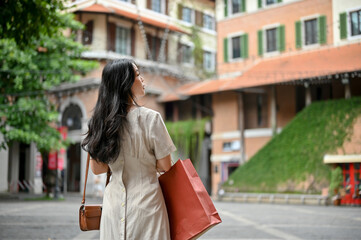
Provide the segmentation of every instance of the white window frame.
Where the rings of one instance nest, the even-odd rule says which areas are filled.
[[[181,59],[181,63],[179,64],[183,64],[181,65],[189,67],[194,67],[194,58],[192,54],[191,54],[191,58],[189,63],[187,62],[183,62],[182,60],[184,59]],[[191,52],[192,53],[194,48],[194,44],[190,42],[183,42],[181,41],[180,43],[181,45],[185,45],[189,47],[190,47]]]
[[[350,13],[356,11],[361,10],[361,6],[359,6],[359,7],[347,9],[346,11],[347,27],[347,40],[354,40],[361,39],[361,33],[360,35],[352,36],[351,33],[351,22]],[[340,27],[339,30],[340,32]]]
[[[321,14],[313,14],[315,15],[311,15],[304,17],[303,17],[300,19],[301,23],[301,35],[302,49],[311,49],[320,47],[319,38],[316,44],[305,45],[305,39],[306,35],[305,26],[305,21],[315,19],[316,17],[317,23],[317,28],[319,25],[319,16],[320,18]],[[317,34],[319,35],[320,28],[319,30],[318,28]]]
[[[245,14],[247,12],[242,12],[232,13],[233,8],[232,7],[232,0],[227,0],[228,7],[227,12],[228,10],[228,17],[233,16],[237,16]],[[242,1],[241,2],[242,4]]]
[[[131,30],[130,28],[123,25],[116,25],[116,31],[115,36],[116,34],[115,43],[115,51],[116,53],[128,56],[132,55],[131,54]],[[117,28],[120,28],[127,29],[129,34],[126,45],[127,45],[127,52],[126,54],[117,52],[116,50],[117,38]]]
[[[179,20],[185,25],[192,26],[195,24],[195,10],[192,8],[188,6],[182,6],[182,19]],[[183,9],[184,7],[189,8],[191,11],[191,23],[188,22],[183,20]]]
[[[264,8],[266,8],[274,6],[279,4],[281,4],[277,2],[273,4],[268,5],[266,4],[267,0],[262,0],[262,9],[264,5]]]
[[[212,69],[206,69],[205,67],[205,63],[203,60],[203,68],[208,72],[214,72],[215,70],[216,65],[215,67],[216,58],[215,60],[216,56],[216,51],[212,49],[206,48],[204,46],[203,51],[210,52],[212,56],[211,60],[212,62]],[[203,53],[204,55],[204,52]],[[203,57],[204,59],[204,56]]]
[[[210,31],[215,31],[215,17],[207,13],[203,12],[203,24],[204,24],[205,21],[204,22],[205,16],[211,17],[213,19],[212,24],[212,29],[211,29],[204,27],[204,25],[202,27],[204,29]]]
[[[280,54],[280,52],[279,48],[277,48],[277,50],[271,52],[267,52],[267,36],[266,31],[270,29],[276,28],[276,29],[282,25],[279,23],[275,23],[273,24],[267,25],[262,28],[263,42],[263,56],[266,57],[276,56]],[[277,29],[276,31],[276,45],[279,40],[278,39]],[[276,47],[280,47],[278,46],[277,46]]]
[[[234,33],[227,36],[228,46],[228,62],[235,62],[244,61],[244,58],[241,57],[237,58],[233,58],[233,53],[232,38],[237,37],[241,37],[246,33],[243,31],[239,31],[241,32]]]
[[[152,9],[153,0],[151,2],[151,9],[148,9],[159,14],[166,14],[165,12],[166,8],[165,4],[166,6],[166,0],[160,0],[161,4],[160,2],[161,6],[161,12],[158,12]]]

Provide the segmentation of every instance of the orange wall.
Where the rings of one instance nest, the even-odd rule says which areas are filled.
[[[284,86],[281,85],[276,87],[277,117],[277,127],[283,127],[287,124],[295,117],[296,113],[296,104],[295,87],[297,86],[292,86],[288,85]]]
[[[247,161],[263,147],[271,138],[272,137],[259,137],[255,138],[246,138],[245,141],[246,159]]]
[[[213,123],[213,133],[232,131],[238,130],[238,98],[237,93],[233,92],[223,92],[219,93],[212,94],[212,107],[214,112]]]
[[[341,155],[344,155],[361,154],[361,116],[359,116],[354,122],[353,129],[350,134],[348,139],[345,140],[342,147],[337,150],[337,153]]]
[[[220,21],[217,23],[218,43],[218,52],[223,53],[223,39],[230,34],[242,31],[248,33],[249,43],[249,56],[248,60],[231,63],[224,63],[223,54],[218,54],[217,55],[217,60],[218,74],[241,71],[250,66],[254,65],[259,57],[258,56],[258,48],[257,31],[261,29],[264,26],[277,23],[285,25],[285,34],[286,50],[281,55],[290,52],[303,50],[296,50],[295,45],[295,21],[297,21],[304,17],[310,16],[315,14],[326,15],[327,27],[327,45],[333,45],[333,35],[332,28],[333,24],[332,11],[332,0],[305,0],[279,6],[261,10],[253,13],[246,13],[238,17]]]

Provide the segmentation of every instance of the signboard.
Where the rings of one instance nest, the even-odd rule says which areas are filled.
[[[66,150],[64,147],[57,152],[55,151],[51,151],[48,156],[48,168],[49,170],[53,170],[57,169],[62,170],[64,169],[64,165],[66,154]],[[58,128],[58,130],[61,134],[62,138],[65,139],[67,138],[67,127],[62,127]]]

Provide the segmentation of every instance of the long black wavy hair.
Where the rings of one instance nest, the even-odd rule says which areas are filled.
[[[137,105],[133,94],[131,88],[134,82],[136,75],[134,68],[135,62],[129,59],[121,59],[110,62],[103,68],[101,83],[99,89],[98,99],[92,116],[88,124],[88,131],[81,145],[83,149],[89,153],[91,157],[97,161],[109,164],[116,160],[121,150],[120,139],[127,123],[126,117],[129,109],[133,102]]]

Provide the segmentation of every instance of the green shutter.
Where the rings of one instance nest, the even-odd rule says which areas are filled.
[[[258,0],[258,8],[262,8],[262,0]]]
[[[277,46],[279,51],[285,51],[285,25],[282,25],[278,27],[278,37],[277,35],[278,44]]]
[[[278,3],[281,3],[282,1],[283,0],[278,0]]]
[[[242,3],[241,7],[242,6],[241,12],[246,12],[246,1],[244,0],[242,0],[241,4]]]
[[[245,34],[241,36],[241,57],[245,59],[248,58],[248,34]]]
[[[295,24],[295,32],[296,44],[296,48],[301,48],[302,46],[302,35],[301,30],[302,32],[301,27],[301,21],[296,21]]]
[[[263,32],[264,31],[260,30],[258,32],[258,55],[261,56],[263,55]]]
[[[340,39],[343,39],[347,38],[347,16],[346,12],[339,14],[340,20]]]
[[[319,35],[319,43],[321,44],[325,44],[327,40],[327,31],[326,20],[326,16],[324,15],[318,18]]]
[[[227,17],[228,15],[228,0],[224,0],[224,6],[225,4],[224,9],[224,16]]]
[[[228,62],[228,38],[224,38],[223,44],[224,58],[224,62]]]

